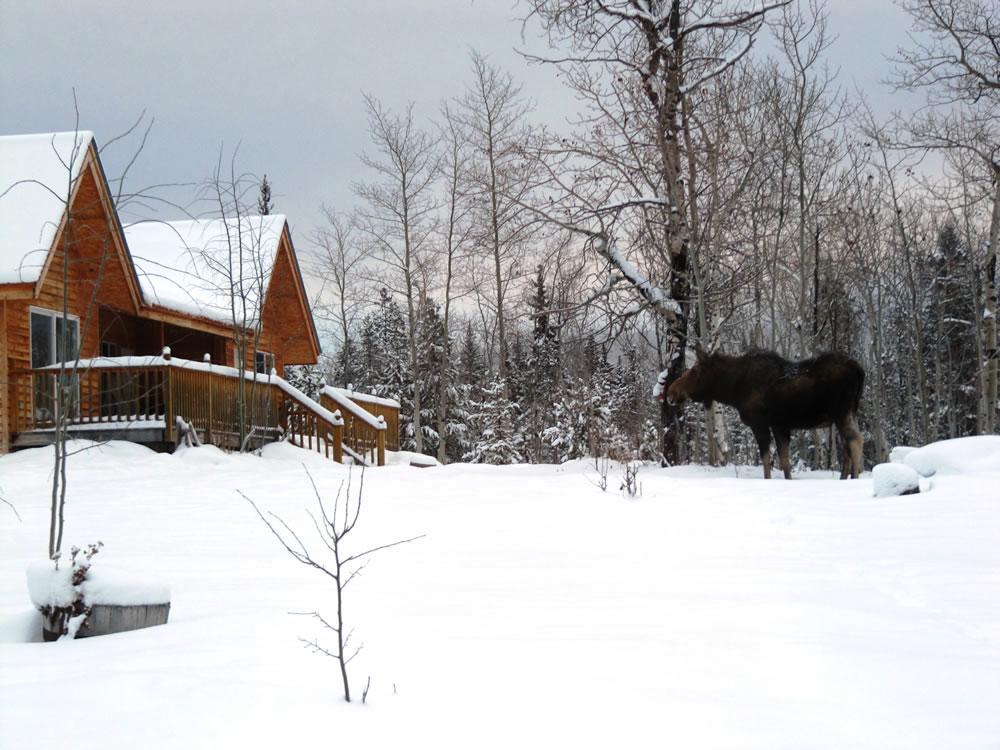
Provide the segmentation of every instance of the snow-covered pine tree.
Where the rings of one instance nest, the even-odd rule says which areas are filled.
[[[523,448],[523,438],[515,423],[517,418],[515,405],[504,394],[504,384],[500,376],[495,376],[482,389],[480,398],[472,403],[471,417],[477,433],[468,452],[463,456],[463,460],[471,463],[504,464],[520,463],[524,461]]]
[[[322,384],[324,380],[323,371],[321,365],[295,365],[284,367],[284,379],[290,384],[314,400],[318,401]]]
[[[363,369],[362,362],[362,357],[359,344],[351,336],[342,344],[332,362],[332,384],[342,387],[346,387],[350,384],[356,384],[361,382]]]
[[[263,216],[272,214],[273,209],[273,203],[272,201],[271,186],[265,173],[259,186],[259,194],[257,204],[258,214]]]
[[[549,312],[551,301],[547,293],[543,266],[539,264],[533,289],[528,304],[533,316],[533,336],[526,366],[526,391],[521,405],[525,421],[526,450],[532,462],[552,462],[558,459],[545,439],[544,432],[553,420],[553,407],[558,398],[562,380],[560,370],[560,345],[558,329],[552,325]]]
[[[353,384],[356,390],[396,399],[402,398],[408,386],[407,346],[406,323],[400,308],[387,289],[382,288],[379,293],[379,303],[362,321],[359,337],[358,378]],[[412,422],[412,415],[406,413],[405,407],[401,409],[401,432],[405,433],[403,426],[409,418]]]
[[[429,455],[435,455],[440,438],[437,429],[437,411],[441,394],[441,368],[446,349],[444,326],[437,304],[431,298],[425,298],[420,306],[417,345],[417,367],[422,374],[421,381],[421,428],[424,436],[423,451]]]

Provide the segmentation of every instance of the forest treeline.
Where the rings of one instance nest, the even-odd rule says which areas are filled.
[[[550,462],[591,455],[684,462],[753,461],[755,443],[730,409],[676,408],[651,398],[659,373],[669,382],[683,370],[693,344],[728,352],[764,347],[796,359],[835,349],[855,357],[868,372],[861,413],[867,463],[885,461],[890,447],[997,430],[996,255],[1000,230],[1000,94],[996,6],[981,0],[904,0],[913,26],[911,44],[886,63],[884,97],[899,96],[909,113],[879,118],[826,62],[831,39],[822,3],[752,3],[666,0],[531,0],[522,4],[526,30],[541,33],[550,52],[535,61],[552,66],[580,109],[565,128],[543,127],[533,120],[534,106],[511,75],[473,51],[462,89],[446,93],[437,111],[418,114],[413,103],[392,109],[372,94],[366,97],[372,143],[361,157],[365,179],[355,183],[356,207],[326,210],[326,222],[313,233],[312,270],[324,280],[316,312],[333,342],[320,366],[295,377],[345,385],[401,399],[405,447],[449,461]],[[821,430],[796,437],[796,458],[821,467],[837,460],[831,431]]]

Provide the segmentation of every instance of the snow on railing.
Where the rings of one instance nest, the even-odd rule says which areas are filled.
[[[356,403],[347,394],[352,392],[326,385],[321,392],[331,398],[339,406],[349,412],[356,418],[364,422],[375,430],[386,430],[386,424],[383,418],[377,417]],[[383,405],[399,407],[397,403],[387,399],[382,399]],[[380,401],[374,401],[375,397],[371,397],[374,404]]]
[[[107,369],[139,369],[167,367],[188,371],[209,373],[239,379],[241,371],[229,366],[213,364],[209,361],[201,362],[172,357],[167,346],[165,356],[156,355],[84,358],[71,363],[55,364],[35,369],[41,371],[54,371],[71,366],[76,370]],[[261,384],[272,384],[331,424],[344,424],[340,415],[328,410],[282,378],[274,373],[265,374],[246,369],[242,373],[243,379]]]

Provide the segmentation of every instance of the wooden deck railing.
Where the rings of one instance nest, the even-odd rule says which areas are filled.
[[[344,422],[344,442],[354,451],[363,456],[370,453],[379,466],[384,465],[386,447],[392,435],[387,428],[387,421],[384,416],[374,414],[351,398],[347,397],[344,391],[326,386],[320,393],[320,403],[326,410],[335,411],[341,414]],[[398,451],[398,427],[397,427],[395,444]],[[395,422],[398,426],[398,415]]]
[[[239,449],[240,387],[244,388],[244,432],[258,442],[270,442],[284,435],[293,443],[341,462],[345,445],[358,456],[370,453],[373,464],[385,465],[385,420],[374,425],[354,413],[362,410],[352,402],[350,416],[346,421],[337,405],[332,410],[310,399],[279,377],[243,372],[227,367],[166,357],[100,358],[82,361],[62,376],[74,392],[70,422],[74,425],[160,426],[171,432],[179,417],[192,426],[204,441]],[[50,429],[54,426],[53,397],[58,371],[50,368],[21,371],[16,382],[16,401],[14,433]]]
[[[344,413],[344,400],[347,399],[361,407],[376,418],[380,417],[384,420],[386,428],[386,449],[392,451],[398,451],[400,447],[400,434],[399,425],[400,403],[394,400],[354,391],[330,386],[326,386],[321,390],[320,403],[330,409],[339,409]]]

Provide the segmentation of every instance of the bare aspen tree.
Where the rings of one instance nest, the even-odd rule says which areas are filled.
[[[440,363],[436,419],[438,436],[437,457],[441,463],[447,463],[447,414],[454,385],[450,382],[451,342],[450,320],[452,304],[456,297],[457,275],[460,265],[466,261],[475,225],[472,219],[472,205],[468,195],[472,189],[468,173],[469,147],[467,134],[453,111],[452,105],[446,102],[441,107],[441,120],[438,130],[440,157],[438,165],[442,196],[442,217],[439,225],[440,263],[444,276],[441,286],[442,308],[441,318],[443,350]]]
[[[213,206],[213,213],[220,219],[218,232],[211,236],[202,236],[200,245],[191,249],[196,255],[195,262],[210,270],[209,278],[203,280],[225,299],[234,345],[234,368],[238,370],[237,405],[237,438],[240,451],[246,451],[254,435],[256,379],[248,383],[244,375],[250,362],[256,362],[263,326],[263,305],[266,292],[266,284],[274,258],[270,245],[279,239],[270,232],[270,219],[258,213],[261,182],[253,173],[237,171],[238,149],[234,149],[226,165],[222,146],[218,158],[212,175],[202,187],[202,198]]]
[[[897,52],[895,83],[898,87],[923,89],[930,109],[913,123],[912,136],[916,143],[935,148],[968,150],[980,157],[983,168],[983,200],[990,208],[988,239],[983,266],[983,286],[981,344],[984,376],[981,380],[980,430],[993,432],[997,425],[999,355],[997,340],[997,254],[1000,247],[1000,72],[1000,22],[993,0],[904,0],[899,4],[912,18],[914,27],[909,46]]]
[[[373,252],[390,275],[379,277],[379,281],[406,300],[409,368],[413,384],[413,436],[416,452],[423,452],[423,430],[421,410],[422,374],[418,368],[419,309],[427,292],[426,281],[429,266],[434,260],[432,252],[435,211],[434,183],[437,176],[437,157],[433,138],[416,124],[412,102],[399,115],[389,111],[375,98],[366,95],[370,135],[374,153],[361,155],[362,162],[373,174],[372,180],[354,184],[354,191],[364,204],[359,210],[359,225]]]
[[[578,195],[585,187],[590,193],[590,223],[594,226],[600,213],[620,219],[627,209],[640,213],[631,241],[645,252],[648,271],[643,274],[607,237],[608,224],[591,230],[590,245],[664,319],[666,351],[661,386],[671,383],[684,370],[690,308],[689,256],[691,233],[686,184],[691,175],[683,135],[693,94],[736,64],[751,48],[767,13],[788,4],[788,0],[748,8],[737,3],[708,2],[684,3],[679,0],[529,0],[528,21],[538,21],[553,46],[566,48],[566,54],[535,58],[557,65],[586,108],[576,133],[563,150],[586,162],[572,188]],[[681,411],[662,400],[663,459],[676,464],[681,457]],[[594,183],[605,199],[595,205]],[[576,226],[582,223],[577,199]]]
[[[332,208],[324,206],[322,210],[326,222],[312,233],[314,249],[314,271],[323,282],[318,308],[320,315],[329,319],[337,330],[341,344],[340,355],[343,367],[334,368],[341,378],[340,386],[345,387],[354,382],[356,375],[351,369],[354,357],[351,331],[362,307],[364,296],[361,287],[361,273],[366,256],[357,229],[355,217],[342,214]]]
[[[533,200],[532,193],[537,184],[538,168],[531,148],[537,137],[525,118],[532,107],[510,74],[502,71],[477,52],[471,52],[472,81],[453,107],[452,116],[462,127],[468,140],[470,197],[479,231],[475,244],[488,264],[492,296],[491,303],[497,334],[496,361],[505,399],[509,397],[508,348],[508,324],[505,302],[512,286],[523,273],[523,256],[535,230],[534,218],[524,206]]]

